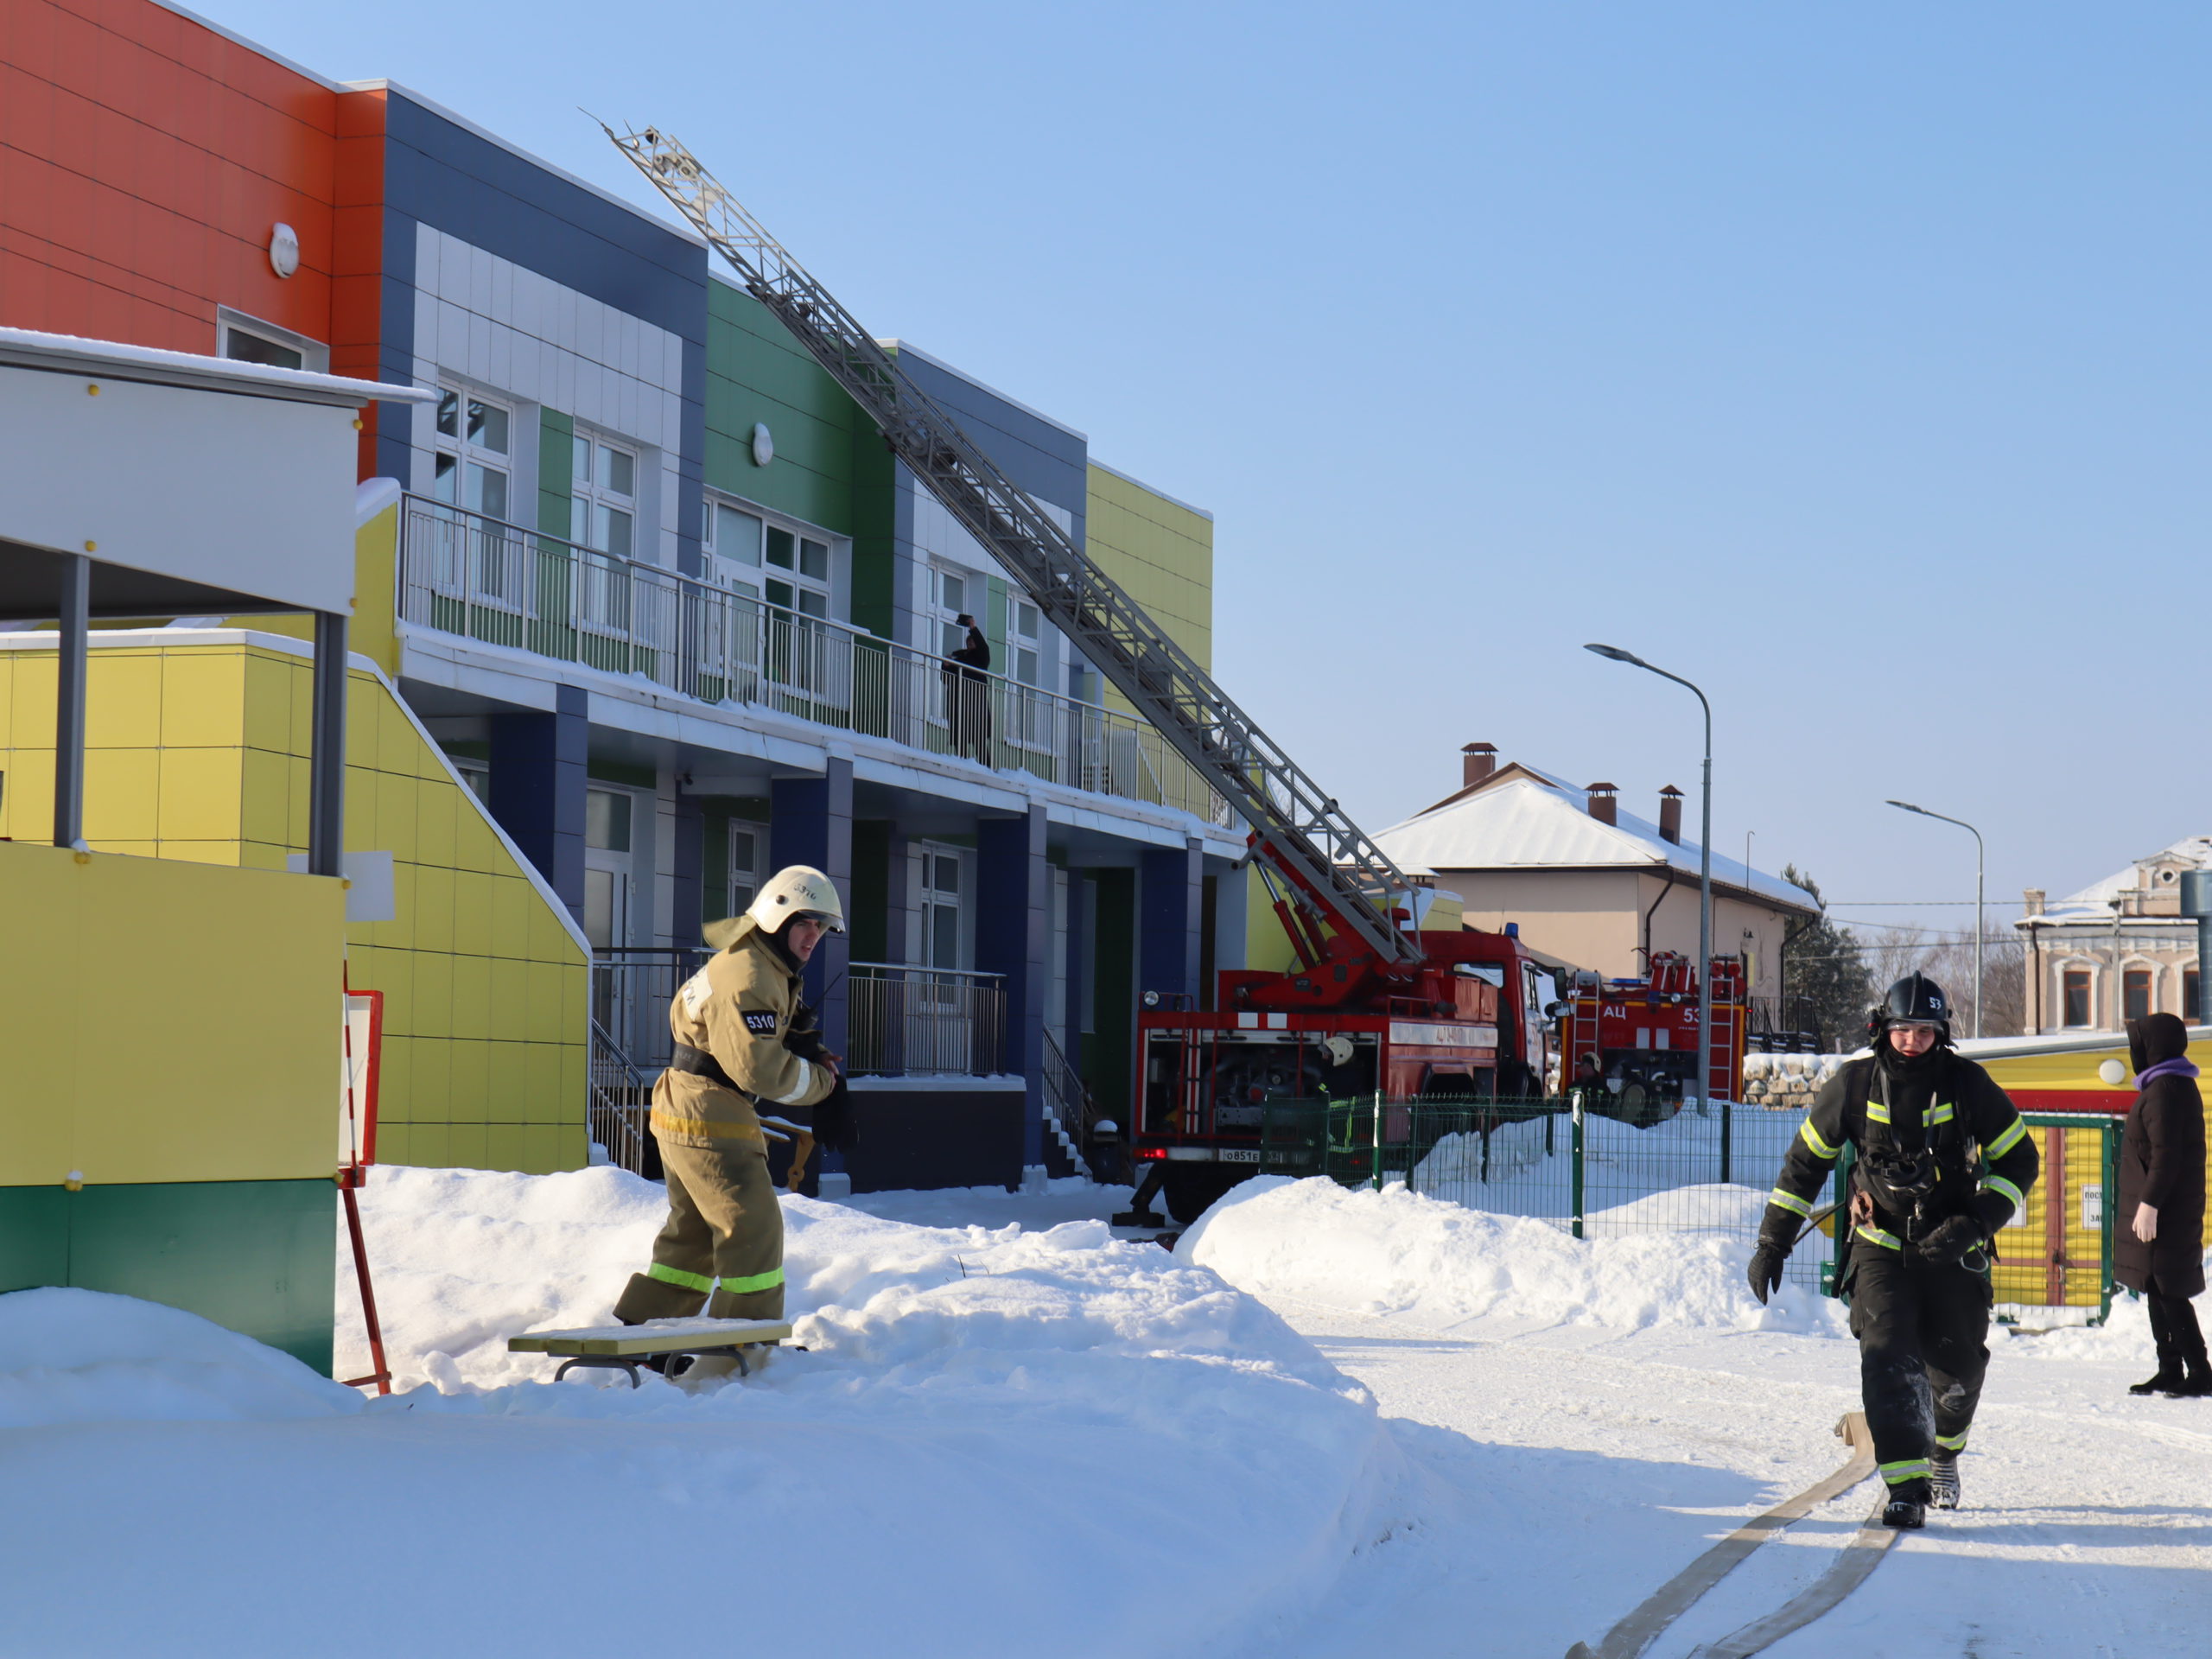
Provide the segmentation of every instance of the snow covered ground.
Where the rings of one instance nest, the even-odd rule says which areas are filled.
[[[175,1311],[77,1290],[31,1291],[0,1300],[0,1650],[10,1655],[518,1653],[749,1645],[787,1655],[1210,1654],[1318,1610],[1343,1565],[1389,1523],[1406,1464],[1371,1402],[1262,1303],[1154,1246],[1114,1242],[1103,1222],[931,1230],[797,1198],[787,1201],[790,1278],[802,1352],[779,1352],[760,1379],[687,1391],[595,1371],[553,1385],[548,1362],[505,1353],[508,1332],[601,1322],[664,1213],[661,1190],[611,1168],[544,1177],[380,1168],[365,1193],[365,1217],[402,1393],[372,1402],[257,1345]],[[367,1365],[356,1331],[340,1341],[340,1368]]]
[[[1283,1650],[1309,1659],[1370,1654],[1385,1628],[1395,1656],[1562,1654],[1576,1639],[1591,1642],[1734,1523],[1815,1480],[1844,1459],[1829,1431],[1858,1401],[1856,1351],[1827,1307],[1785,1294],[1777,1310],[1761,1310],[1741,1283],[1745,1245],[1688,1239],[1671,1268],[1634,1249],[1659,1240],[1597,1240],[1556,1264],[1557,1233],[1537,1224],[1465,1214],[1405,1192],[1347,1192],[1315,1183],[1248,1183],[1184,1238],[1179,1254],[1258,1293],[1376,1395],[1416,1472],[1418,1522],[1349,1567],[1336,1597]],[[2123,1302],[2109,1329],[1992,1336],[1993,1363],[1972,1448],[1962,1463],[1967,1507],[1908,1538],[1843,1607],[1769,1650],[1778,1659],[2202,1656],[2212,1643],[2212,1402],[2130,1399],[2124,1389],[2153,1366],[2141,1307]],[[1783,1603],[1811,1580],[1872,1504],[1871,1482],[1759,1552],[1649,1650],[1650,1659],[1676,1659]]]
[[[874,1195],[843,1206],[788,1200],[792,1301],[808,1353],[780,1353],[761,1378],[688,1393],[655,1379],[634,1394],[611,1373],[550,1384],[550,1364],[504,1352],[510,1331],[600,1321],[662,1216],[659,1190],[609,1168],[543,1177],[386,1168],[368,1189],[366,1220],[401,1394],[374,1402],[184,1313],[77,1291],[0,1296],[0,1650],[10,1654],[512,1653],[740,1642],[805,1654],[1344,1656],[1559,1655],[1606,1627],[1731,1526],[1840,1463],[1830,1427],[1856,1400],[1856,1355],[1827,1303],[1796,1288],[1761,1310],[1740,1282],[1745,1245],[1719,1236],[1569,1238],[1545,1222],[1472,1213],[1421,1195],[1272,1180],[1239,1187],[1171,1253],[1109,1234],[1125,1188]],[[2151,1368],[2140,1310],[2124,1307],[2111,1329],[2000,1338],[1966,1480],[1968,1509],[1906,1540],[1844,1608],[1771,1650],[1779,1656],[2200,1655],[2212,1600],[2212,1402],[2130,1400],[2124,1385]],[[1826,1560],[1873,1497],[1869,1484],[1760,1552],[1650,1651],[1671,1659],[1779,1603]],[[341,1334],[340,1368],[367,1369],[357,1330]]]

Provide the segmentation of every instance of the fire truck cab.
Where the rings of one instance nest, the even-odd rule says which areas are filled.
[[[1552,1045],[1559,989],[1553,974],[1530,956],[1515,934],[1461,931],[1419,933],[1425,965],[1399,984],[1364,983],[1351,962],[1324,962],[1300,975],[1224,970],[1214,1011],[1151,1007],[1139,1015],[1138,1096],[1130,1147],[1139,1169],[1158,1166],[1159,1188],[1173,1217],[1186,1223],[1263,1164],[1263,1128],[1289,1103],[1367,1099],[1482,1101],[1540,1098],[1554,1058]]]

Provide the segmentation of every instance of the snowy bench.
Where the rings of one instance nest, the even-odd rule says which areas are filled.
[[[726,1355],[735,1359],[741,1377],[751,1370],[744,1349],[752,1345],[774,1346],[792,1336],[792,1325],[780,1321],[693,1319],[652,1320],[642,1324],[535,1332],[508,1338],[509,1351],[563,1357],[553,1379],[557,1382],[575,1367],[624,1370],[634,1389],[641,1385],[639,1365],[648,1360]],[[670,1365],[669,1375],[680,1375],[680,1368]]]

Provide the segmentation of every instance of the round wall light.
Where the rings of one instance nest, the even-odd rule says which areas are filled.
[[[765,423],[757,423],[753,429],[751,442],[751,453],[756,465],[766,467],[774,459],[774,448],[772,432]]]
[[[297,232],[288,224],[279,222],[274,226],[267,254],[272,269],[280,278],[288,278],[294,275],[300,264],[301,251]]]

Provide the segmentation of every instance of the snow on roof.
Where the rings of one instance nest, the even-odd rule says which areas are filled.
[[[2116,901],[2121,894],[2139,891],[2142,887],[2142,866],[2170,859],[2200,868],[2212,868],[2212,836],[2190,836],[2143,858],[2079,891],[2053,901],[2037,918],[2022,918],[2020,922],[2077,919],[2086,917],[2108,918]]]
[[[1376,844],[1403,869],[1437,872],[1451,870],[1669,867],[1695,880],[1699,874],[1700,849],[1694,844],[1666,842],[1655,825],[1617,808],[1617,823],[1610,826],[1588,814],[1584,791],[1521,775],[1446,802],[1376,835]],[[1716,852],[1712,859],[1713,880],[1757,893],[1785,907],[1815,913],[1821,907],[1812,893]]]
[[[430,390],[90,338],[0,327],[0,364],[59,372],[93,373],[126,379],[325,404],[359,404],[371,401],[425,402],[438,395]]]

